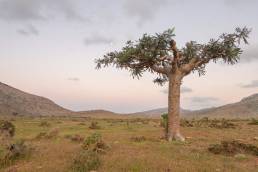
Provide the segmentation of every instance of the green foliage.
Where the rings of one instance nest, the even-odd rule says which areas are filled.
[[[15,127],[12,123],[8,121],[0,120],[0,135],[1,133],[5,133],[9,134],[9,136],[13,137],[15,133]]]
[[[162,119],[161,120],[161,126],[164,127],[165,131],[165,133],[168,133],[168,115],[169,114],[165,113],[161,115]]]
[[[73,163],[71,169],[71,171],[76,172],[89,172],[93,170],[97,170],[101,163],[99,156],[96,152],[89,150],[83,150],[74,158]]]
[[[10,165],[14,163],[16,160],[24,158],[30,155],[31,150],[32,150],[29,146],[25,144],[24,140],[19,140],[14,143],[9,145],[8,147],[4,147],[0,146],[0,167],[5,167]]]
[[[50,125],[50,123],[46,121],[41,121],[39,125],[39,126],[44,127],[49,127]]]
[[[91,123],[89,127],[89,129],[100,129],[101,127],[97,124],[99,123],[94,121],[92,122]]]
[[[174,28],[166,30],[162,33],[157,33],[153,36],[145,34],[137,41],[127,41],[126,45],[122,49],[121,51],[117,51],[111,52],[105,55],[104,58],[96,60],[97,65],[97,69],[111,65],[113,65],[118,68],[123,69],[129,69],[132,76],[138,78],[142,76],[143,72],[148,71],[152,73],[156,73],[159,74],[159,78],[161,79],[167,80],[166,76],[160,75],[160,73],[153,70],[152,66],[155,65],[165,66],[170,64],[169,60],[160,60],[160,58],[169,55],[170,51],[170,43],[172,39],[175,35],[174,32]]]
[[[82,148],[86,150],[90,150],[98,153],[106,153],[106,149],[110,148],[109,147],[102,139],[102,138],[101,134],[97,133],[93,133],[93,134],[86,138],[83,143]]]
[[[93,134],[87,137],[84,141],[82,146],[82,150],[75,158],[72,165],[72,171],[77,172],[87,172],[93,170],[97,170],[97,169],[100,165],[101,162],[99,157],[99,153],[106,153],[106,149],[107,149],[110,147],[106,145],[102,139],[102,138],[101,134],[97,133],[93,133]]]
[[[57,138],[59,134],[59,129],[55,128],[51,130],[48,132],[41,132],[37,135],[36,135],[35,139],[50,139]]]
[[[189,41],[185,46],[180,49],[176,48],[176,42],[172,39],[175,37],[174,28],[166,30],[162,33],[157,33],[153,35],[144,34],[138,41],[128,41],[121,51],[115,51],[108,53],[102,58],[96,60],[97,68],[107,67],[111,65],[115,66],[117,68],[129,70],[132,76],[137,78],[141,77],[143,73],[147,71],[158,75],[154,82],[162,84],[168,80],[168,76],[171,71],[179,69],[186,75],[193,71],[198,71],[199,75],[205,74],[205,65],[211,61],[216,62],[221,59],[226,63],[231,64],[237,63],[242,52],[239,44],[243,41],[246,45],[249,34],[251,30],[245,27],[243,28],[236,28],[234,33],[227,34],[227,33],[222,34],[218,39],[211,39],[207,44],[200,44],[194,41]]]

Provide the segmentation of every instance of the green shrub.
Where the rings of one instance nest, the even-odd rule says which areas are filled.
[[[58,128],[54,128],[48,132],[41,132],[37,135],[36,135],[35,139],[50,139],[57,138],[59,134],[59,129]]]
[[[98,133],[93,133],[93,134],[85,139],[83,143],[82,148],[86,150],[90,150],[98,153],[106,153],[106,151],[109,147],[102,139],[101,135]]]
[[[41,121],[39,125],[39,126],[44,127],[50,127],[51,124],[49,122],[45,121]]]
[[[101,163],[99,156],[97,153],[91,150],[83,150],[74,158],[73,163],[71,169],[74,172],[89,172],[93,170],[97,170]]]
[[[14,163],[13,162],[19,159],[25,158],[25,157],[29,156],[32,149],[27,145],[25,144],[24,140],[19,140],[12,144],[11,144],[7,147],[1,147],[0,150],[0,167],[5,167],[10,165]]]
[[[92,121],[89,127],[89,129],[100,129],[100,125],[99,127],[98,122],[93,121],[93,123]]]
[[[165,129],[165,133],[169,132],[168,131],[168,115],[169,114],[165,113],[161,115],[162,119],[161,120],[161,126]]]
[[[15,132],[15,127],[12,123],[8,121],[0,120],[0,135],[3,134],[7,134],[12,137],[14,136]]]

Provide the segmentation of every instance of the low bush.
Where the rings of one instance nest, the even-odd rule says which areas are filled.
[[[253,118],[251,121],[252,122],[247,123],[250,125],[258,125],[258,120]]]
[[[161,115],[162,119],[161,120],[160,126],[164,128],[165,129],[165,133],[169,132],[168,131],[168,115],[169,114],[165,113]]]
[[[97,170],[101,163],[98,153],[91,150],[82,150],[74,159],[72,164],[71,171],[76,172],[89,172],[93,170]]]
[[[9,145],[10,146],[5,147],[1,147],[0,150],[0,167],[5,167],[10,165],[15,161],[22,158],[29,156],[32,149],[27,145],[25,143],[23,140],[19,140],[14,143]]]
[[[146,138],[143,136],[134,136],[136,137],[131,137],[130,140],[134,142],[141,142],[146,141]]]
[[[82,142],[84,139],[85,138],[81,136],[78,134],[74,134],[76,135],[71,135],[69,139],[74,142]]]
[[[0,120],[0,135],[6,135],[6,134],[11,137],[13,137],[15,133],[15,127],[12,123],[8,121]]]
[[[54,128],[48,132],[47,135],[48,140],[49,139],[58,137],[59,133],[59,129],[58,128]]]
[[[229,155],[230,156],[243,153],[251,154],[257,156],[258,156],[258,147],[254,145],[242,143],[238,141],[234,140],[232,141],[222,141],[221,144],[217,144],[209,145],[211,146],[207,149],[211,152],[215,154]]]
[[[36,135],[35,139],[42,139],[47,137],[47,133],[45,132],[40,132],[40,133]]]
[[[233,123],[228,120],[224,119],[216,120],[217,119],[212,119],[212,120],[207,117],[204,117],[198,120],[191,119],[193,120],[181,119],[180,122],[180,126],[185,127],[205,127],[221,129],[236,128],[237,125]],[[161,122],[161,126],[165,128],[166,132],[168,130],[167,125],[168,121],[168,117],[166,113],[161,116],[162,117]]]
[[[100,129],[100,125],[99,127],[98,122],[93,121],[93,123],[92,121],[89,127],[89,129]]]
[[[231,128],[235,128],[236,126],[235,124],[231,122],[224,119],[220,120],[211,120],[208,126],[211,128],[217,128],[222,129]]]
[[[185,127],[194,127],[194,123],[195,122],[191,121],[185,119],[181,119],[180,124],[180,126]]]
[[[98,153],[106,153],[106,150],[110,147],[102,140],[102,136],[101,135],[97,133],[93,133],[93,134],[85,139],[83,143],[82,148],[86,150],[90,150]]]
[[[45,121],[41,121],[39,125],[41,127],[50,127],[51,125],[49,122]]]
[[[35,139],[50,139],[57,138],[59,134],[59,129],[57,128],[55,128],[53,129],[48,132],[41,132],[37,135],[36,135]]]

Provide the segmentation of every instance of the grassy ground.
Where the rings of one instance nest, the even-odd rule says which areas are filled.
[[[244,158],[240,158],[232,156],[214,155],[207,150],[210,144],[214,144],[219,143],[223,140],[230,140],[235,139],[258,146],[258,140],[253,139],[258,136],[258,125],[247,125],[248,121],[234,121],[237,126],[235,129],[220,129],[203,127],[182,127],[182,132],[187,138],[185,143],[175,142],[169,143],[160,138],[163,134],[163,128],[159,126],[160,120],[135,120],[127,122],[127,120],[109,119],[66,118],[30,118],[26,117],[22,118],[12,118],[12,122],[16,127],[16,134],[14,139],[25,139],[34,149],[30,157],[16,161],[12,166],[0,170],[4,171],[13,170],[20,172],[69,172],[73,159],[81,150],[81,144],[67,139],[67,135],[77,134],[86,137],[96,132],[101,134],[105,142],[111,147],[106,154],[101,155],[101,167],[96,171],[103,172],[185,172],[225,172],[230,172],[234,171],[239,172],[258,172],[258,157],[246,154]],[[48,132],[54,128],[59,131],[58,136],[50,139],[34,139],[41,132]],[[88,129],[92,121],[97,121],[101,128],[97,130]],[[136,142],[130,138],[145,135],[146,141]],[[51,126],[39,126],[43,121],[47,121]]]

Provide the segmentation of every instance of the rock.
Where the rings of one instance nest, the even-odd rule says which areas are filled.
[[[258,137],[255,137],[252,139],[257,140],[258,140]]]

